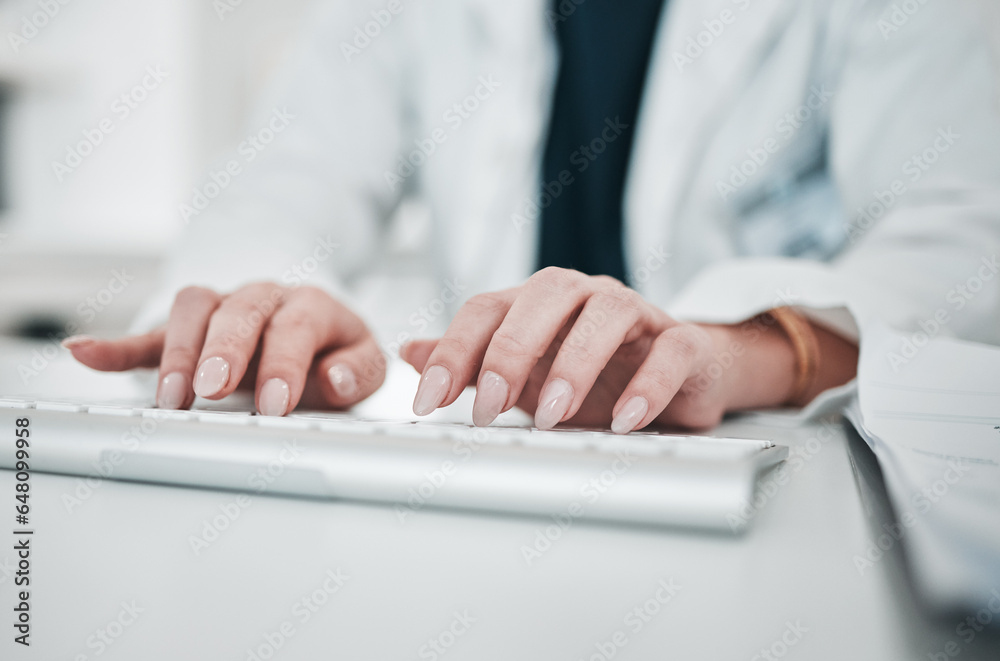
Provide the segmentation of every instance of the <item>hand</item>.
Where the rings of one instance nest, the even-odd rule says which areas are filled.
[[[716,425],[729,406],[732,378],[700,378],[718,353],[731,343],[730,331],[723,327],[697,326],[676,321],[615,279],[548,267],[536,273],[521,287],[474,297],[459,311],[442,339],[414,341],[403,347],[402,356],[423,374],[414,402],[414,412],[420,416],[453,403],[468,383],[478,384],[473,416],[476,425],[489,425],[499,413],[517,406],[534,415],[537,428],[548,429],[563,421],[584,426],[609,426],[619,434],[654,423],[697,428]],[[794,358],[789,348],[788,389],[794,372]]]
[[[222,399],[240,387],[254,389],[256,409],[262,414],[280,416],[294,409],[301,402],[312,408],[346,408],[366,398],[384,382],[386,362],[376,341],[360,318],[320,289],[306,286],[294,288],[257,282],[225,296],[201,287],[188,287],[177,293],[166,327],[142,335],[107,341],[86,337],[68,338],[64,343],[78,361],[101,371],[122,371],[140,367],[159,367],[158,407],[168,409],[188,408],[196,395],[215,400]]]

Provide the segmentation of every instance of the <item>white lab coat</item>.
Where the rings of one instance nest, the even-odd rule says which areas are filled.
[[[1000,344],[1000,288],[995,259],[1000,250],[1000,120],[997,69],[983,6],[972,0],[668,0],[653,53],[626,189],[624,241],[631,281],[644,296],[682,319],[735,323],[775,304],[792,304],[853,338],[874,318],[906,331],[919,331],[943,309],[949,318],[933,332]],[[557,58],[543,0],[374,1],[324,4],[299,52],[249,128],[266,127],[275,107],[287,109],[295,118],[204,210],[193,216],[167,271],[161,295],[150,303],[136,326],[145,328],[165,319],[174,291],[189,283],[226,290],[259,278],[295,283],[307,271],[310,282],[344,295],[344,283],[367,268],[379,248],[387,218],[407,195],[419,196],[430,208],[436,278],[459,283],[463,295],[516,285],[533,272],[537,245],[528,205],[541,200],[538,179]],[[401,160],[422,161],[413,174],[399,167]],[[339,244],[328,257],[320,248],[325,240]],[[368,43],[357,35],[378,32]]]

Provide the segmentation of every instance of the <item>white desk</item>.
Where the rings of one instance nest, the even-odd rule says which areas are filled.
[[[839,431],[802,465],[761,509],[749,533],[739,538],[679,531],[573,524],[529,567],[521,552],[550,521],[419,511],[401,524],[392,508],[259,496],[209,548],[196,555],[188,542],[236,494],[106,481],[70,513],[63,500],[81,485],[77,477],[33,475],[32,648],[12,644],[13,579],[0,570],[0,648],[3,659],[267,659],[268,639],[282,644],[273,659],[542,659],[755,659],[765,647],[773,658],[915,660],[943,650],[948,639],[959,643],[962,659],[997,659],[996,639],[978,638],[971,646],[955,636],[956,622],[928,622],[912,608],[896,559],[891,554],[861,575],[852,558],[864,552],[872,531],[861,501],[843,435]],[[25,385],[14,368],[34,347],[7,342],[0,346],[0,393],[55,396],[83,392],[95,383],[111,395],[131,388],[123,377],[91,375],[62,357]],[[11,542],[14,475],[0,470],[0,562],[15,565]],[[817,429],[770,429],[743,423],[727,423],[727,433],[766,437],[804,448]],[[323,592],[329,569],[351,577],[333,595]],[[679,587],[662,606],[655,599],[662,579]],[[322,605],[304,622],[305,600],[316,591]],[[136,617],[123,612],[123,602],[143,610]],[[97,630],[114,642],[101,650]],[[433,638],[445,652],[440,656],[427,644]],[[638,607],[648,615],[625,618]]]

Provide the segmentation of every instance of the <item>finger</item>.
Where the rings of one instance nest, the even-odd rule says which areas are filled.
[[[305,386],[306,380],[317,353],[326,347],[347,345],[358,341],[367,331],[360,319],[321,290],[311,287],[301,287],[287,293],[284,304],[272,315],[261,340],[261,353],[255,387],[257,410],[264,415],[282,416],[297,406]]]
[[[400,357],[406,362],[415,368],[418,373],[423,371],[433,351],[436,347],[439,341],[438,339],[421,339],[408,342],[401,347],[399,353]]]
[[[314,377],[325,403],[335,408],[348,408],[367,398],[377,390],[385,380],[387,359],[373,337],[369,333],[366,337],[351,345],[335,349],[325,354],[316,362]]]
[[[461,393],[472,378],[478,373],[479,365],[493,334],[500,326],[517,294],[516,289],[474,296],[460,309],[444,335],[426,360],[413,405],[413,412],[418,415],[426,415],[439,407],[451,404]]]
[[[619,398],[613,410],[612,432],[621,434],[642,428],[651,423],[665,409],[697,367],[706,361],[711,350],[711,342],[705,332],[690,324],[681,324],[663,332],[654,340],[647,356]]]
[[[665,314],[646,304],[638,293],[620,284],[604,287],[588,299],[557,353],[541,391],[535,414],[535,425],[540,429],[549,429],[577,413],[597,379],[609,361],[623,344],[630,342],[657,325],[661,328],[670,320]]]
[[[199,356],[204,345],[210,318],[222,300],[222,296],[212,290],[201,287],[186,287],[177,294],[169,317],[160,363],[159,380],[156,402],[160,409],[179,409],[189,407],[194,400],[193,379]]]
[[[164,329],[160,328],[142,335],[131,336],[114,340],[102,340],[86,336],[73,336],[63,340],[62,345],[68,349],[76,360],[93,369],[101,371],[125,371],[137,368],[146,368],[155,367],[159,362],[164,339]]]
[[[500,326],[493,335],[483,359],[473,416],[476,425],[489,424],[498,414],[513,407],[539,359],[544,355],[559,333],[578,312],[597,287],[617,282],[609,278],[593,278],[578,272],[564,269],[548,268],[538,272],[529,279]],[[565,382],[557,382],[554,387],[559,391],[548,392],[556,402],[555,408],[567,407],[573,398],[572,392],[564,388]]]
[[[250,284],[224,298],[211,317],[204,344],[199,357],[194,389],[199,396],[211,399],[221,399],[234,391],[245,373],[248,365],[255,352],[263,329],[283,301],[286,292],[281,286],[269,283]]]

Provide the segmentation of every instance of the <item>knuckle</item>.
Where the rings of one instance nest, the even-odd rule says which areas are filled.
[[[550,266],[538,271],[529,278],[529,282],[546,290],[560,294],[570,294],[582,289],[582,274],[574,270]]]
[[[643,368],[643,379],[646,383],[645,387],[652,392],[659,394],[676,391],[675,377],[672,372],[663,365],[659,364],[649,365]]]
[[[603,309],[615,313],[627,314],[634,317],[640,310],[644,302],[641,296],[634,290],[619,284],[604,286],[595,296]]]
[[[524,339],[525,334],[502,326],[494,334],[490,343],[490,351],[498,354],[502,357],[519,358],[529,357],[534,358],[538,358],[542,355],[537,348]]]
[[[701,351],[702,339],[696,329],[688,325],[683,325],[660,334],[655,341],[659,350],[667,352],[682,361],[689,363],[693,362]]]
[[[334,299],[328,293],[323,290],[313,286],[304,285],[298,288],[288,295],[288,298],[301,299],[312,305],[320,306],[327,304]],[[279,296],[279,301],[285,297],[285,291],[279,288],[276,295],[274,291],[271,296]]]
[[[161,363],[169,365],[193,365],[197,362],[200,352],[192,347],[184,346],[173,346],[165,348],[161,358]]]
[[[300,307],[295,307],[291,308],[283,308],[276,313],[269,322],[269,330],[281,332],[298,332],[311,329],[315,323],[315,316],[310,310]]]
[[[601,274],[603,275],[592,276],[592,281],[596,284],[605,287],[610,287],[627,288],[624,283],[613,277]]]
[[[492,315],[505,312],[508,307],[507,299],[498,293],[491,292],[478,294],[472,297],[467,301],[466,306],[473,309],[481,310],[486,313]]]
[[[433,353],[432,359],[434,362],[445,361],[443,362],[461,361],[466,359],[473,354],[471,345],[465,340],[455,335],[446,334],[439,342]]]
[[[565,349],[559,353],[561,353],[560,357],[571,370],[590,369],[603,367],[598,357],[592,350],[586,341],[576,341],[567,346],[564,344]]]
[[[175,297],[175,304],[187,306],[191,305],[212,304],[217,303],[220,297],[215,291],[201,286],[186,286],[179,291]]]

